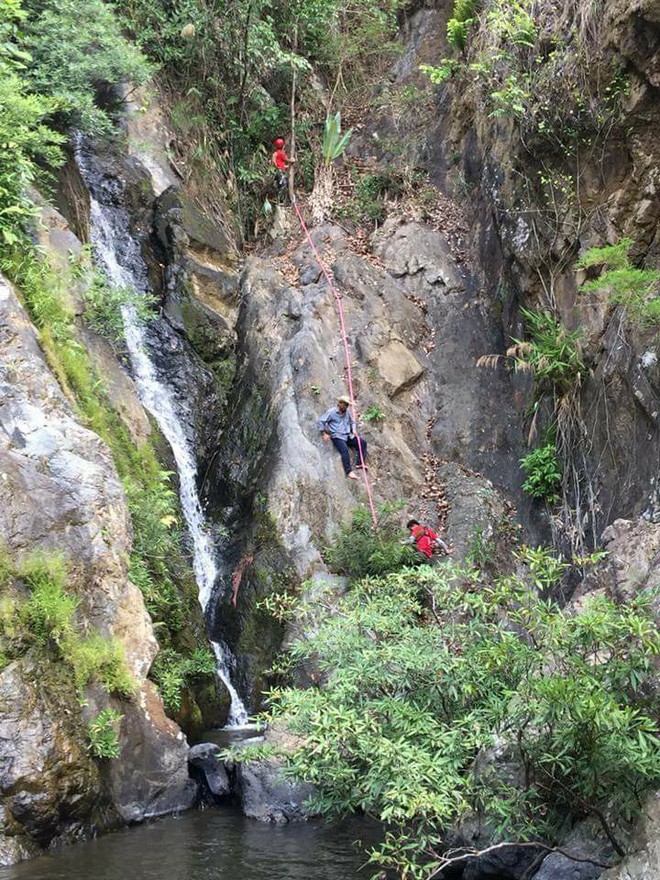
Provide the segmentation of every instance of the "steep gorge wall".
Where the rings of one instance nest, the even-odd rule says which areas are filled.
[[[653,0],[625,3],[608,0],[597,13],[585,6],[574,13],[597,18],[591,25],[597,34],[590,49],[603,66],[599,75],[605,80],[617,66],[628,86],[619,114],[603,138],[579,147],[574,155],[556,155],[549,146],[524,144],[515,119],[494,115],[468,77],[438,87],[437,122],[429,141],[428,160],[430,171],[445,189],[463,193],[472,225],[476,264],[480,267],[482,287],[501,316],[505,338],[522,338],[524,327],[519,307],[554,310],[568,329],[581,328],[587,369],[578,395],[575,434],[571,437],[574,478],[567,501],[578,510],[564,534],[584,530],[590,542],[597,542],[602,529],[617,516],[658,519],[657,485],[660,450],[658,427],[660,399],[657,328],[642,326],[610,301],[609,292],[586,294],[577,289],[585,276],[572,268],[579,255],[589,247],[612,244],[627,236],[635,242],[630,256],[637,267],[656,268],[660,265],[657,124],[660,8]],[[453,5],[440,3],[433,26],[442,33]],[[434,62],[452,50],[441,41]],[[565,179],[566,190],[539,181]],[[561,101],[562,76],[558,76],[555,100]],[[569,40],[568,25],[554,37]]]

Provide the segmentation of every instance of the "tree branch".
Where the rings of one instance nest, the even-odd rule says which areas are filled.
[[[505,849],[513,847],[544,850],[547,855],[557,853],[577,863],[589,863],[605,869],[612,867],[610,863],[602,862],[593,858],[575,855],[559,847],[553,847],[539,842],[503,842],[487,847],[483,850],[467,849],[461,849],[448,850],[444,855],[439,856],[440,864],[432,873],[427,876],[426,880],[431,880],[452,865],[469,858],[478,858]]]

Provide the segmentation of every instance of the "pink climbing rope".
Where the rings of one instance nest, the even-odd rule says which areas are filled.
[[[334,285],[331,275],[313,241],[299,209],[295,199],[292,204],[303,231],[334,297],[338,312],[346,363],[347,380],[351,402],[351,412],[353,421],[357,424],[353,386],[350,350],[346,328],[346,324],[341,295]],[[378,528],[378,519],[373,499],[372,490],[364,457],[360,438],[356,431],[357,442],[362,474],[367,494],[371,514],[375,528]]]

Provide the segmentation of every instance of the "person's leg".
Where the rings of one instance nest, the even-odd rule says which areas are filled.
[[[363,460],[366,466],[367,460],[367,442],[361,437],[359,437],[359,442],[362,453],[362,460],[360,458],[360,450],[358,446],[358,438],[356,437],[351,437],[347,442],[351,449],[354,449],[356,454],[356,466],[361,467]]]
[[[352,467],[347,442],[341,438],[337,437],[333,437],[331,441],[340,454],[345,474],[347,475],[352,471]]]

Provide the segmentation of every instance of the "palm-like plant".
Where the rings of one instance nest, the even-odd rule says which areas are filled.
[[[352,129],[350,129],[343,134],[341,132],[341,113],[337,112],[334,116],[327,114],[325,122],[322,149],[323,158],[326,165],[330,165],[336,159],[342,155],[346,148],[352,134]]]

